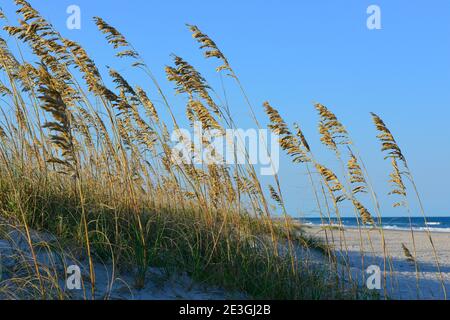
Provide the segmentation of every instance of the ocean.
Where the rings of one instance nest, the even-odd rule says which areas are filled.
[[[384,229],[403,230],[410,230],[411,225],[414,230],[419,231],[423,231],[427,229],[431,231],[438,232],[450,232],[450,217],[427,217],[426,224],[423,217],[412,217],[411,220],[407,217],[382,217],[382,225]],[[342,226],[350,228],[356,228],[358,225],[356,218],[341,218]],[[297,218],[295,219],[305,224],[314,225],[321,225],[321,218]],[[339,222],[337,218],[332,218],[331,220],[333,224],[339,225]],[[324,218],[324,223],[329,226],[329,220]]]

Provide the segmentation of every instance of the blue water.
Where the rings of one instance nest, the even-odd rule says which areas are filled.
[[[413,230],[422,231],[426,230],[427,228],[431,231],[442,232],[450,232],[450,217],[427,217],[426,222],[423,217],[415,217],[411,218],[411,224],[408,217],[383,217],[382,220],[382,225],[384,229],[405,230],[410,230],[411,226]],[[341,222],[344,227],[355,228],[358,226],[356,218],[341,218]],[[317,225],[323,224],[320,218],[297,218],[297,220],[301,221],[306,224]],[[339,225],[338,219],[332,218],[331,220],[334,225]],[[324,224],[329,225],[329,218],[324,219]]]

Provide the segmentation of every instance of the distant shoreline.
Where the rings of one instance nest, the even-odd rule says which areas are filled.
[[[423,217],[412,217],[410,222],[409,217],[382,217],[382,230],[391,230],[411,232],[411,227],[414,232],[425,232],[450,233],[450,217],[427,217],[426,224]],[[339,219],[335,218],[331,218],[331,224],[328,218],[323,218],[323,225],[321,218],[315,218],[294,218],[295,221],[307,226],[320,227],[328,227],[332,226],[337,228],[340,227],[352,229],[356,229],[360,228],[365,229],[379,229],[379,226],[367,226],[357,225],[359,224],[356,218],[347,217]]]
[[[386,226],[382,227],[383,231],[396,231],[410,233],[412,229],[402,228],[398,228]],[[331,226],[332,227],[341,227],[338,225],[333,225],[335,224],[329,225],[307,224],[303,224],[303,226],[314,228],[326,228]],[[450,233],[450,229],[428,228],[428,232],[435,233]],[[358,230],[358,226],[349,226],[344,225],[340,226],[344,229]],[[361,227],[362,230],[368,230],[372,231],[373,230],[375,231],[379,229],[379,227]],[[427,230],[423,229],[413,228],[414,233],[415,232],[427,232]]]

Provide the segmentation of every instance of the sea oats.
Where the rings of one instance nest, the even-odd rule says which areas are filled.
[[[281,148],[286,151],[286,153],[294,159],[292,161],[296,163],[301,162],[309,162],[310,160],[307,154],[309,151],[309,146],[299,127],[295,125],[297,132],[296,136],[291,133],[287,125],[282,118],[276,109],[271,106],[267,101],[264,104],[265,111],[269,118],[271,122],[268,126],[275,134],[279,135],[279,143]]]
[[[403,242],[402,244],[401,242],[402,249],[404,253],[404,254],[408,261],[413,262],[417,261],[416,260],[413,256],[410,251]]]
[[[277,202],[278,205],[283,206],[283,204],[282,200],[278,194],[275,190],[272,185],[269,185],[269,191],[272,199]]]
[[[223,64],[216,69],[218,72],[224,70],[232,71],[227,59],[217,46],[215,42],[205,34],[201,32],[197,26],[188,24],[187,26],[192,33],[192,37],[197,40],[200,45],[200,49],[205,49],[204,54],[207,59],[213,57],[221,60]]]
[[[350,159],[348,160],[347,167],[350,177],[350,182],[353,187],[352,190],[352,194],[362,193],[366,193],[367,191],[367,183],[357,159],[355,155],[350,151]]]
[[[117,29],[105,22],[102,18],[98,17],[94,17],[94,20],[99,30],[106,35],[107,41],[116,49],[125,47],[126,49],[115,54],[119,57],[128,57],[135,58],[139,57],[138,53],[133,49],[126,39]]]
[[[388,157],[398,158],[404,162],[406,161],[397,143],[392,134],[383,121],[380,117],[373,113],[372,114],[373,121],[378,131],[381,132],[376,136],[382,143],[382,151],[388,151]]]
[[[348,136],[348,133],[343,125],[331,111],[323,105],[318,103],[314,106],[319,113],[320,118],[319,127],[319,132],[321,135],[321,141],[327,146],[333,150],[337,152],[337,146],[350,144],[350,140]]]

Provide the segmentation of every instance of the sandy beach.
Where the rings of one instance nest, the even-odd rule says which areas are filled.
[[[436,258],[427,233],[423,231],[414,231],[415,255],[417,257],[418,281],[415,263],[407,260],[402,247],[402,243],[414,253],[414,248],[411,233],[407,231],[383,230],[388,259],[384,259],[382,237],[379,230],[335,229],[326,229],[316,226],[307,226],[305,231],[317,238],[326,241],[335,248],[339,261],[340,271],[343,271],[344,279],[348,278],[348,269],[353,280],[365,287],[367,277],[371,275],[366,272],[368,266],[378,266],[380,270],[381,288],[376,290],[382,298],[393,299],[445,299],[444,288],[450,295],[450,233],[436,232],[431,233],[439,262],[439,269],[436,263]],[[96,281],[96,299],[216,299],[245,298],[245,294],[228,292],[222,289],[195,283],[185,274],[168,275],[162,269],[148,268],[148,280],[140,291],[133,288],[133,275],[129,273],[117,275],[111,265],[95,263]],[[17,284],[14,279],[21,274],[25,265],[33,262],[24,233],[12,228],[0,241],[0,252],[2,271],[0,281],[4,286],[15,288]],[[87,259],[81,261],[75,260],[74,256],[68,252],[59,252],[57,260],[54,252],[45,247],[35,252],[38,264],[43,271],[62,275],[58,280],[61,288],[65,288],[65,266],[75,264],[81,267],[83,279],[89,287]],[[32,231],[31,236],[34,247],[39,248],[39,243],[52,243],[57,240],[52,235]],[[328,262],[321,253],[316,250],[299,249],[302,256],[310,254],[311,261],[322,265]],[[89,292],[84,290],[65,292],[73,299],[89,298]],[[0,292],[0,299],[13,298],[4,295]]]
[[[307,232],[323,240],[328,238],[329,244],[333,244],[335,249],[341,257],[341,263],[348,261],[351,271],[352,277],[357,278],[360,283],[364,285],[367,275],[366,268],[371,265],[377,266],[381,269],[382,287],[379,291],[380,295],[391,299],[445,299],[443,285],[447,293],[447,299],[450,294],[450,233],[438,232],[431,232],[431,236],[437,255],[434,254],[433,248],[426,231],[414,231],[414,241],[410,231],[382,230],[386,245],[385,249],[389,257],[385,264],[382,236],[380,230],[360,230],[347,228],[343,230],[333,229],[324,229],[316,226],[307,228]],[[410,250],[411,254],[416,256],[419,279],[417,282],[416,263],[407,260],[402,247],[402,243]],[[439,262],[439,269],[436,262],[436,256]]]
[[[99,261],[94,263],[95,281],[95,300],[213,300],[242,299],[246,297],[244,293],[226,291],[222,288],[195,282],[185,273],[181,272],[169,273],[163,268],[148,268],[145,282],[141,288],[135,289],[135,278],[132,271],[118,273],[111,263],[101,263]],[[44,283],[55,297],[77,300],[93,299],[90,290],[89,266],[86,257],[78,257],[73,253],[67,250],[52,250],[45,244],[53,244],[52,248],[60,248],[56,238],[50,234],[31,230],[30,235],[36,257],[36,263],[41,274],[46,275]],[[10,229],[0,234],[0,300],[9,299],[20,299],[26,297],[26,287],[23,283],[33,274],[34,259],[31,253],[27,238],[22,230],[4,226],[0,217],[0,231],[6,228]],[[78,288],[68,288],[66,280],[68,276],[67,269],[71,264],[80,267],[82,287]],[[16,297],[16,293],[23,293]],[[60,289],[62,293],[57,293]]]

